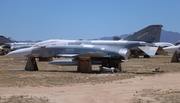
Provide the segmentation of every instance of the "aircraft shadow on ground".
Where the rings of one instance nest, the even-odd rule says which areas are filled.
[[[66,73],[79,73],[81,72],[73,71],[68,71],[54,70],[46,70],[32,71],[27,71],[23,69],[10,69],[7,71],[12,72],[53,72]],[[164,73],[164,71],[154,72],[155,71],[149,72],[133,72],[127,71],[123,71],[118,73],[126,73],[139,74],[151,74]],[[108,74],[109,73],[110,75],[110,72],[108,72],[104,73],[97,70],[92,70],[92,72],[88,73],[85,74]],[[117,73],[116,71],[115,73]]]
[[[41,70],[38,72],[55,72],[68,73],[79,73],[81,72],[73,71],[67,71],[55,70]],[[96,70],[94,70],[90,73],[87,74],[99,74],[100,72]]]
[[[54,70],[46,70],[32,71],[27,71],[23,69],[10,69],[7,71],[12,72],[53,72],[66,73],[80,73],[82,72],[72,71],[68,71]],[[91,70],[93,71],[89,73],[85,73],[88,74],[104,74],[98,70]],[[110,72],[109,71],[109,73],[110,73]]]
[[[153,71],[141,72],[134,72],[122,71],[122,73],[126,73],[139,74],[151,74],[164,73],[164,71]]]
[[[9,72],[25,72],[25,70],[23,69],[8,69]]]

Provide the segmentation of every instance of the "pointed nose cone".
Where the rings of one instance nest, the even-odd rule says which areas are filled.
[[[26,56],[31,54],[32,48],[26,48],[17,50],[10,52],[5,56],[16,58],[17,56],[17,58],[26,57]]]
[[[175,53],[173,52],[178,51],[179,53],[180,49],[179,51],[180,46],[172,46],[163,48],[166,52],[170,52]]]

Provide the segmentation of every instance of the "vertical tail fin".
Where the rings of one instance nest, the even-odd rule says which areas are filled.
[[[149,43],[154,42],[159,42],[160,41],[161,29],[163,26],[161,25],[151,25],[143,29],[136,32],[129,36],[124,38],[123,40],[136,41],[140,41],[151,42]]]
[[[6,43],[13,43],[15,41],[13,41],[9,38],[7,38],[3,36],[0,35],[0,45],[2,45]]]

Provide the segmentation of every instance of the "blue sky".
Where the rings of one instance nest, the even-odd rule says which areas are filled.
[[[38,40],[57,39],[55,38],[64,39],[93,39],[106,36],[112,36],[132,33],[137,31],[149,25],[154,24],[162,24],[164,30],[178,32],[180,33],[180,0],[0,0],[0,35],[11,37],[16,40]]]

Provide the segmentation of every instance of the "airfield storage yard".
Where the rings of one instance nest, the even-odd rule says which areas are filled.
[[[93,73],[76,73],[76,66],[59,66],[49,65],[48,62],[37,62],[40,71],[24,71],[23,69],[25,66],[26,61],[15,61],[11,58],[3,56],[0,57],[0,103],[77,103],[140,103],[180,103],[180,63],[172,63],[170,62],[172,54],[168,56],[156,56],[149,58],[134,58],[129,60],[128,62],[122,63],[122,73],[106,74],[98,74],[99,66],[93,66]],[[165,72],[151,72],[157,68]]]

